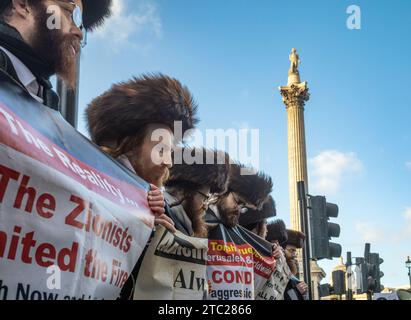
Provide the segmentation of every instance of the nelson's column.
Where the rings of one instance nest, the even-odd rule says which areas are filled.
[[[291,66],[288,75],[288,86],[280,87],[280,91],[288,114],[288,153],[289,175],[289,193],[290,203],[291,229],[295,230],[302,231],[302,223],[299,210],[297,182],[301,181],[305,181],[305,189],[308,194],[307,156],[306,151],[305,126],[304,117],[305,104],[310,98],[309,90],[307,82],[301,82],[298,68],[300,63],[298,52],[293,48],[290,55]],[[314,299],[318,299],[318,285],[325,276],[325,272],[318,266],[316,262],[311,262],[311,270],[313,294]],[[301,254],[299,254],[299,265],[302,266]]]

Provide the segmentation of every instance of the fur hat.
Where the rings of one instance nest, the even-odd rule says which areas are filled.
[[[83,6],[83,22],[86,29],[90,31],[103,24],[104,20],[105,19],[110,16],[111,12],[111,6],[112,0],[82,0]],[[0,0],[0,13],[4,11],[11,3],[11,0]]]
[[[187,130],[192,129],[199,121],[196,117],[197,109],[197,105],[188,89],[177,80],[161,74],[152,74],[134,78],[129,81],[113,85],[111,89],[95,99],[90,103],[86,111],[88,122],[89,131],[93,142],[99,145],[110,142],[117,143],[126,137],[134,135],[141,127],[148,124],[157,123],[165,124],[174,132],[174,121],[182,121],[183,136]],[[181,138],[175,137],[177,143]]]
[[[267,200],[268,201],[265,201],[261,210],[254,210],[250,209],[249,208],[247,212],[241,214],[239,220],[239,224],[244,227],[246,227],[254,225],[262,221],[273,217],[276,216],[276,211],[274,199],[270,195]]]
[[[84,25],[87,30],[93,30],[99,26],[103,25],[104,20],[110,16],[111,12],[111,8],[112,0],[82,0],[83,6],[83,13]]]
[[[281,245],[285,248],[288,245],[292,245],[299,249],[303,248],[305,239],[306,238],[305,234],[299,231],[291,230],[287,230],[288,241]]]
[[[271,178],[263,173],[259,172],[253,175],[242,175],[242,170],[250,171],[254,170],[241,165],[237,164],[232,164],[230,172],[229,190],[237,193],[246,201],[254,205],[261,210],[263,204],[267,199],[268,195],[272,192],[273,184]]]
[[[288,236],[286,226],[283,220],[279,219],[277,219],[267,225],[268,232],[267,235],[267,241],[268,241],[272,242],[276,240],[280,243],[280,245],[287,242],[288,238]]]
[[[203,186],[210,186],[210,193],[224,193],[227,189],[230,166],[230,160],[228,154],[221,151],[215,151],[202,148],[177,148],[174,152],[174,157],[173,166],[170,170],[170,176],[166,184],[166,186],[170,187],[178,185],[190,189],[197,188]],[[189,163],[184,161],[184,155],[190,155],[194,162]],[[176,160],[177,155],[181,156],[181,159]]]

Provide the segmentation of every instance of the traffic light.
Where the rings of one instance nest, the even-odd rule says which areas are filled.
[[[378,293],[380,293],[384,288],[381,284],[381,279],[384,275],[384,274],[380,269],[380,265],[385,261],[381,258],[380,258],[378,253],[371,253],[370,256],[370,263],[372,267],[372,274],[371,276],[374,280],[374,288],[373,292]]]
[[[332,271],[332,276],[333,284],[334,294],[338,295],[342,295],[346,293],[345,273],[344,271],[338,270],[333,272]]]
[[[340,226],[337,224],[329,222],[329,218],[338,218],[338,206],[335,204],[327,203],[326,198],[322,196],[311,196],[310,201],[311,215],[310,213],[311,239],[312,258],[317,260],[341,257],[342,249],[341,245],[329,241],[331,238],[340,236]]]
[[[370,253],[370,247],[371,245],[367,243],[365,246],[365,250],[364,257],[365,263],[367,270],[367,292],[379,293],[385,288],[381,284],[381,279],[384,275],[379,266],[385,261],[381,258],[380,258],[378,253]]]

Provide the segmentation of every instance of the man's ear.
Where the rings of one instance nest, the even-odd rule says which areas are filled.
[[[12,12],[21,18],[26,19],[29,14],[30,14],[31,10],[27,0],[12,0]]]

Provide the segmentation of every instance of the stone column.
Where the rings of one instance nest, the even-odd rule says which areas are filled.
[[[305,104],[310,98],[309,90],[307,82],[301,82],[298,68],[300,61],[296,49],[292,49],[290,57],[291,66],[288,75],[288,86],[280,87],[280,91],[287,111],[288,121],[288,153],[289,175],[289,195],[291,224],[290,228],[294,230],[302,231],[302,223],[300,215],[298,199],[297,182],[301,181],[305,181],[305,189],[308,194],[307,154],[306,151],[305,126],[304,112],[305,110]],[[318,265],[316,261],[311,261],[311,273],[313,293],[313,297],[315,300],[319,299],[318,286],[321,281],[325,276],[325,272]],[[300,278],[302,275],[302,256],[300,250],[299,254]]]
[[[308,86],[306,82],[303,83],[299,82],[299,74],[289,73],[289,85],[280,88],[281,95],[286,106],[288,117],[288,152],[289,174],[289,191],[290,203],[291,229],[301,231],[302,229],[298,203],[297,182],[304,181],[306,190],[308,193],[307,161],[304,118],[304,107],[310,96]]]
[[[322,280],[326,277],[326,273],[323,269],[319,267],[316,261],[311,261],[311,278],[313,294],[313,299],[316,300],[320,300],[318,287]]]

